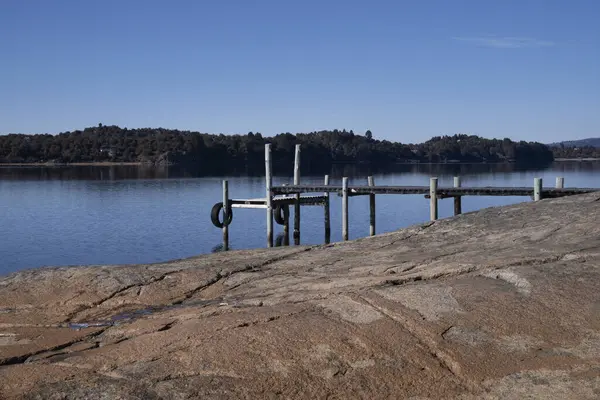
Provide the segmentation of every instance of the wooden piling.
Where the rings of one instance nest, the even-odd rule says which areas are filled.
[[[330,196],[329,192],[325,192],[324,214],[325,244],[329,244],[331,239],[330,218]],[[324,185],[327,186],[329,185],[329,175],[325,175],[324,180]]]
[[[290,225],[289,216],[289,206],[287,205],[283,205],[281,206],[285,208],[284,216],[287,216],[284,221],[284,227],[283,225],[284,233],[283,243],[285,246],[289,246],[290,242],[289,229]]]
[[[294,234],[293,232],[295,246],[300,244],[300,193],[296,193],[296,201],[294,207]],[[300,157],[301,145],[296,143],[295,147],[294,170],[294,185],[300,185]]]
[[[458,215],[462,213],[462,197],[460,196],[455,196],[454,199],[454,216]],[[461,178],[457,175],[454,179],[453,185],[456,189],[461,187]]]
[[[542,178],[534,178],[534,201],[538,201],[542,199]]]
[[[229,251],[229,242],[228,227],[229,209],[230,211],[229,205],[228,182],[227,180],[223,180],[222,185],[223,183],[223,226],[222,230],[223,238],[223,251]]]
[[[438,207],[437,194],[438,178],[430,178],[430,221],[434,221],[438,219]]]
[[[342,185],[342,240],[347,241],[348,239],[348,178],[343,176]]]
[[[273,199],[271,187],[272,187],[272,173],[271,150],[271,144],[265,144],[265,169],[266,193],[266,197],[267,229],[267,247],[273,247]]]
[[[369,194],[370,214],[370,236],[374,236],[376,233],[376,212],[375,195],[376,194],[373,193]],[[368,186],[374,187],[374,180],[373,176],[369,176],[368,179]]]
[[[558,189],[563,189],[564,187],[564,177],[556,177],[556,183],[555,187]]]

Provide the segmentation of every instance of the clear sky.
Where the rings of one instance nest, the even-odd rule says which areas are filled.
[[[216,133],[261,132],[266,135],[343,128],[361,133],[370,128],[375,137],[405,142],[421,142],[435,135],[463,133],[547,142],[600,135],[600,1],[594,0],[410,0],[170,0],[110,0],[94,1],[0,0],[0,133],[54,133],[107,123],[128,127],[166,127]]]

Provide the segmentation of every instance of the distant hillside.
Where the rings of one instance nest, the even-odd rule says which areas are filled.
[[[553,147],[591,147],[600,148],[600,138],[586,138],[586,139],[558,142],[549,144],[548,146]]]
[[[565,158],[569,159],[586,158],[600,158],[600,138],[589,138],[583,139],[553,143],[548,145],[552,151],[555,159]]]
[[[130,129],[99,124],[98,126],[54,135],[45,134],[37,135],[14,134],[0,135],[0,163],[37,163],[54,162],[65,163],[110,161],[115,162],[137,162],[159,164],[184,164],[196,167],[210,173],[222,173],[234,169],[246,168],[259,170],[264,168],[264,143],[272,143],[273,161],[278,164],[293,165],[294,144],[302,144],[303,168],[328,169],[334,163],[358,163],[382,167],[405,162],[511,162],[544,163],[553,161],[552,151],[543,144],[531,142],[514,142],[508,139],[487,139],[471,135],[438,136],[419,144],[406,144],[374,139],[371,130],[360,136],[352,131],[338,130],[294,134],[283,133],[270,137],[264,137],[259,133],[250,132],[244,135],[219,135],[159,128]]]

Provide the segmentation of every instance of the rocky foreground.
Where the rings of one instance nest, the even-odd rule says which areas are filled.
[[[485,210],[356,241],[325,246],[227,252],[161,264],[37,269],[0,278],[0,399],[20,398],[91,399],[279,398],[342,399],[358,398],[559,399],[600,399],[600,193],[591,194]]]

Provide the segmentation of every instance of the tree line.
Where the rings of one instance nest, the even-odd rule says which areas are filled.
[[[421,144],[407,144],[375,139],[371,131],[367,131],[363,134],[356,134],[352,131],[334,129],[308,133],[282,133],[269,138],[253,132],[242,135],[211,134],[160,128],[128,129],[113,125],[107,126],[100,124],[94,127],[57,134],[10,134],[0,136],[0,163],[65,163],[88,162],[136,162],[160,165],[173,164],[194,166],[208,172],[222,172],[242,168],[264,168],[264,143],[272,143],[272,156],[274,163],[292,166],[295,144],[302,144],[302,169],[316,170],[329,168],[335,163],[355,163],[383,167],[396,163],[417,162],[448,163],[455,162],[507,162],[546,163],[553,160],[552,151],[545,145],[534,142],[515,142],[508,139],[487,139],[472,135],[437,136]]]
[[[581,146],[574,146],[566,145],[562,143],[551,147],[555,158],[565,158],[569,159],[586,158],[600,158],[600,148],[593,146],[589,145]]]

